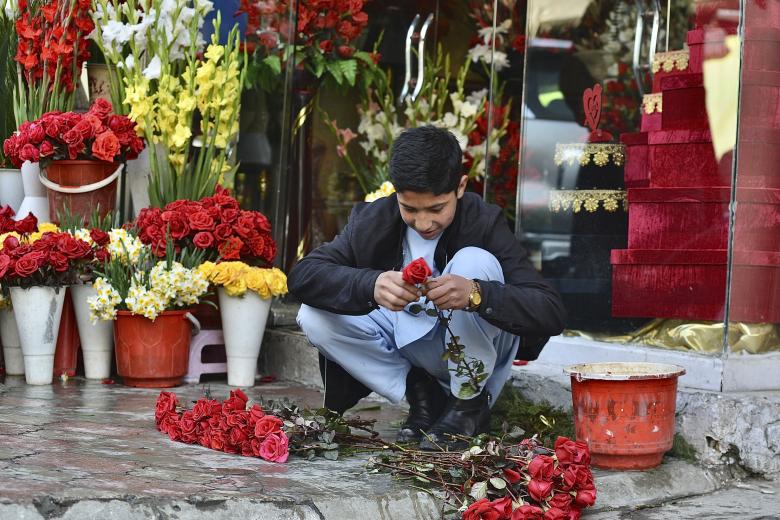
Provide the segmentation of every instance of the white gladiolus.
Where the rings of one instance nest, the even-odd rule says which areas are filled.
[[[143,71],[143,75],[148,79],[159,79],[161,71],[162,63],[159,57],[155,55],[148,65]]]

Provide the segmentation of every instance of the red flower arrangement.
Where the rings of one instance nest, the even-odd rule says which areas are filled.
[[[353,85],[360,61],[351,58],[374,59],[370,54],[357,52],[355,41],[362,33],[368,22],[368,15],[363,9],[365,0],[304,0],[294,3],[289,0],[241,0],[237,14],[245,13],[248,19],[245,33],[247,50],[255,55],[257,70],[249,75],[261,81],[265,80],[263,72],[279,73],[287,55],[284,51],[285,46],[294,46],[297,55],[295,61],[298,67],[305,68],[318,79],[327,71],[340,85],[345,81]],[[288,22],[289,10],[297,5],[297,25],[294,29]]]
[[[3,142],[3,151],[17,168],[25,161],[45,163],[56,160],[92,159],[109,162],[136,158],[144,148],[144,142],[136,133],[136,124],[126,116],[113,114],[113,108],[110,102],[103,99],[97,99],[86,114],[71,112],[48,112],[35,121],[23,123],[15,134]]]
[[[24,287],[39,286],[60,287],[77,283],[80,267],[98,257],[107,257],[107,252],[103,247],[95,251],[87,242],[78,239],[68,233],[56,232],[46,232],[37,240],[30,240],[23,234],[21,239],[11,234],[5,238],[0,249],[0,281],[3,285]],[[33,233],[37,228],[37,219],[31,215],[19,222],[16,232]]]
[[[289,454],[289,439],[282,429],[283,421],[274,415],[267,415],[259,405],[254,404],[247,410],[248,398],[241,389],[230,391],[230,397],[221,403],[215,400],[202,398],[197,401],[192,409],[181,412],[177,411],[178,401],[175,394],[168,392],[161,392],[157,401],[155,413],[155,420],[158,430],[168,435],[172,440],[190,444],[199,444],[204,447],[228,453],[261,458],[268,461],[282,463],[287,461]]]
[[[229,190],[218,187],[215,195],[194,201],[180,199],[170,203],[163,208],[145,208],[141,210],[134,224],[140,239],[143,243],[151,246],[154,253],[160,257],[165,256],[166,246],[166,237],[169,233],[177,250],[185,247],[205,250],[208,260],[240,260],[253,265],[270,266],[275,258],[277,247],[271,235],[271,226],[267,218],[261,212],[241,210],[236,199],[231,196]]]
[[[76,77],[82,65],[90,56],[86,37],[95,28],[89,12],[91,5],[90,0],[46,0],[35,8],[31,8],[27,0],[19,0],[18,4],[20,15],[16,23],[18,38],[17,53],[15,59],[22,67],[23,76],[29,86],[45,80],[49,83],[49,89],[53,90],[60,86],[67,92],[73,92],[77,81]]]

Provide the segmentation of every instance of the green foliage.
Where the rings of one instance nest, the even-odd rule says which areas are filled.
[[[7,159],[2,152],[2,141],[11,136],[16,128],[13,110],[9,110],[8,103],[14,96],[16,77],[16,70],[14,58],[16,51],[16,35],[13,18],[7,17],[5,13],[6,0],[0,0],[0,98],[6,102],[4,109],[0,112],[0,167],[5,167]]]
[[[574,431],[573,420],[571,412],[544,405],[532,403],[523,397],[518,390],[507,384],[492,409],[491,424],[491,433],[498,435],[515,430],[517,434],[529,437],[537,434],[543,445],[552,445],[558,436],[574,438]]]
[[[116,214],[114,211],[109,211],[105,216],[101,217],[100,205],[98,205],[86,219],[80,215],[72,213],[67,203],[57,214],[57,219],[60,229],[71,233],[83,228],[94,229],[99,229],[106,232],[112,229]]]

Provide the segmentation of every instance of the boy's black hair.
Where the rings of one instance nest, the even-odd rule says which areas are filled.
[[[390,179],[396,191],[431,192],[436,196],[456,190],[463,174],[461,148],[455,136],[447,130],[428,125],[406,130],[395,140],[392,148],[389,166]]]

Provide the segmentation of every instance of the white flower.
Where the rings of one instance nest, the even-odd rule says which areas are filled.
[[[496,27],[495,33],[497,37],[503,34],[507,34],[511,27],[512,23],[511,19],[507,19]],[[490,44],[493,33],[493,29],[492,26],[482,28],[478,31],[483,40],[485,44]]]
[[[506,53],[496,50],[494,53],[490,45],[478,44],[468,50],[468,57],[474,62],[481,61],[488,65],[493,61],[495,62],[494,67],[497,72],[509,66],[508,58]]]
[[[483,100],[485,100],[488,95],[488,88],[484,88],[473,92],[468,95],[466,99],[468,102],[478,106],[482,104]]]
[[[3,11],[6,19],[14,19],[14,14],[17,10],[17,4],[15,0],[5,0],[3,3]]]
[[[450,129],[449,131],[455,136],[459,143],[460,147],[462,151],[465,151],[468,144],[468,140],[466,136],[458,130],[456,129]]]
[[[143,75],[148,79],[159,79],[161,72],[161,66],[162,64],[160,59],[156,54],[143,71]]]
[[[455,128],[458,123],[458,117],[451,112],[448,112],[444,115],[442,123],[445,128]]]

